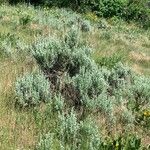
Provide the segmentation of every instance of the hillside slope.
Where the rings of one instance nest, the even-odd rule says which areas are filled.
[[[145,30],[132,23],[129,24],[115,17],[107,20],[98,17],[92,13],[81,15],[70,10],[53,8],[53,9],[34,8],[33,6],[19,5],[15,6],[3,5],[0,8],[0,108],[0,149],[4,150],[19,149],[35,149],[40,137],[48,132],[55,133],[55,128],[59,123],[58,121],[59,115],[50,111],[49,104],[42,103],[38,106],[29,108],[25,107],[21,108],[16,105],[16,98],[15,87],[17,78],[27,73],[36,72],[40,67],[37,60],[32,56],[32,45],[37,46],[35,41],[41,41],[48,37],[56,37],[58,41],[65,39],[65,35],[73,28],[77,29],[80,33],[80,37],[78,37],[79,43],[82,41],[81,45],[88,45],[92,50],[91,55],[86,58],[91,59],[96,63],[98,70],[104,67],[113,74],[118,68],[116,67],[121,61],[123,65],[131,67],[131,73],[132,71],[143,79],[137,81],[137,85],[143,84],[145,92],[141,101],[145,101],[147,97],[148,103],[140,103],[140,110],[131,110],[133,103],[127,104],[129,100],[125,100],[121,103],[122,108],[116,107],[116,105],[112,114],[119,120],[119,123],[114,123],[112,128],[107,121],[107,112],[98,112],[94,110],[92,113],[88,113],[92,110],[86,110],[92,121],[88,117],[80,122],[78,122],[80,117],[76,120],[72,110],[69,106],[65,106],[65,110],[64,113],[71,109],[72,120],[66,119],[69,123],[74,123],[73,130],[76,131],[76,127],[80,126],[80,130],[84,128],[88,130],[90,128],[91,135],[101,133],[102,140],[106,139],[108,145],[115,139],[120,145],[118,136],[131,133],[141,138],[142,145],[146,147],[150,144],[150,100],[149,93],[150,85],[148,87],[150,71],[150,30]],[[94,80],[100,83],[99,78],[99,72],[93,73],[92,72],[84,76],[81,72],[81,78],[85,83],[84,78],[89,80],[88,76],[93,75]],[[61,136],[54,135],[55,139],[53,145],[54,149],[59,149],[60,143],[64,146],[61,142]],[[94,126],[85,123],[88,122],[97,122],[98,130],[92,128]],[[113,91],[117,95],[110,97],[112,102],[120,93],[119,89]],[[74,80],[77,85],[81,80],[78,76],[70,80]],[[94,142],[89,137],[89,141],[82,141],[80,145],[87,147],[83,143]],[[70,147],[69,147],[72,143],[67,138],[65,148]],[[121,112],[124,116],[124,120],[121,122],[118,118]],[[135,138],[129,136],[128,140],[138,140]],[[86,130],[85,133],[80,133],[83,139],[86,134]],[[81,111],[77,111],[77,116],[80,116]],[[51,135],[47,140],[50,144],[51,139]],[[76,145],[77,140],[73,140],[74,145]],[[39,143],[39,150],[42,150],[42,147]],[[101,88],[97,84],[95,88]],[[58,104],[62,105],[58,98]],[[135,118],[134,122],[132,119],[133,115]],[[99,137],[93,136],[95,139]],[[74,57],[80,57],[75,55]],[[126,94],[126,90],[123,94]],[[123,97],[124,99],[128,97]]]

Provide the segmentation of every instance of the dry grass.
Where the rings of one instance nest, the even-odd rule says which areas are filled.
[[[105,38],[107,37],[100,36],[104,34],[104,33],[107,34],[104,31],[98,30],[90,34],[89,35],[87,38],[88,42],[95,51],[94,54],[95,57],[107,56],[107,57],[112,55],[114,54],[118,54],[123,56],[124,57],[125,57],[126,63],[135,71],[137,71],[137,73],[141,73],[141,72],[146,75],[149,75],[150,73],[150,67],[149,69],[150,63],[150,48],[148,47],[148,43],[150,43],[150,38],[149,40],[148,35],[144,30],[143,33],[139,33],[139,35],[135,35],[131,33],[124,33],[124,31],[117,33],[111,29],[113,31],[109,31],[108,29],[108,34],[110,35],[110,39]],[[128,26],[126,26],[126,27],[128,30]]]
[[[135,60],[136,61],[145,61],[149,62],[150,60],[150,56],[148,56],[144,53],[140,52],[142,53],[139,52],[131,51],[129,55],[131,59]]]
[[[0,83],[0,119],[0,149],[4,150],[15,149],[28,149],[34,145],[35,141],[35,137],[34,122],[32,116],[25,112],[20,112],[14,109],[15,98],[14,93],[14,85],[16,78],[22,74],[23,74],[30,71],[33,66],[29,66],[29,63],[30,62],[22,62],[18,63],[14,62],[11,60],[6,60],[2,62],[1,61],[0,70],[0,76],[1,74]],[[31,62],[30,64],[33,65]]]

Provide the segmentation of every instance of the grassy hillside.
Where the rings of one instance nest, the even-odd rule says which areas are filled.
[[[31,6],[21,5],[14,6],[2,5],[0,8],[0,109],[0,150],[22,149],[25,150],[33,149],[46,150],[51,148],[43,148],[41,142],[40,137],[49,143],[52,141],[53,145],[53,149],[59,149],[65,147],[64,149],[73,149],[70,145],[76,144],[77,140],[69,140],[63,145],[62,135],[59,135],[61,124],[59,127],[59,119],[63,122],[63,117],[67,116],[74,119],[66,120],[74,125],[71,126],[75,131],[78,126],[87,130],[90,128],[91,135],[94,134],[93,139],[98,139],[97,135],[101,134],[101,140],[109,145],[112,142],[116,142],[114,149],[118,149],[117,144],[120,146],[119,137],[124,135],[124,141],[130,140],[134,143],[139,137],[141,140],[142,146],[147,147],[150,143],[150,109],[149,105],[150,101],[149,92],[150,87],[145,82],[140,80],[138,84],[142,84],[148,86],[143,99],[144,102],[146,93],[149,102],[145,104],[141,104],[140,111],[129,109],[133,107],[127,106],[128,99],[118,106],[114,104],[112,115],[114,115],[119,121],[112,124],[108,117],[106,112],[100,112],[88,110],[85,116],[83,115],[80,119],[80,113],[83,114],[82,110],[76,110],[76,115],[66,103],[64,108],[57,112],[58,106],[61,107],[61,101],[57,98],[58,102],[53,109],[50,103],[41,103],[38,106],[29,108],[27,107],[19,107],[16,103],[16,95],[15,88],[17,77],[22,77],[27,73],[37,72],[40,68],[40,66],[37,62],[32,53],[32,44],[35,44],[35,41],[41,41],[48,37],[54,37],[58,40],[65,39],[65,35],[73,28],[77,28],[80,35],[80,42],[85,43],[92,49],[91,55],[87,58],[93,59],[99,68],[106,67],[111,72],[113,72],[115,66],[120,62],[122,62],[124,66],[129,66],[135,75],[145,78],[149,83],[150,67],[150,30],[145,30],[132,23],[129,24],[115,17],[107,20],[98,17],[92,13],[81,15],[71,11],[72,10],[58,9],[57,8],[49,9],[35,8]],[[120,91],[117,89],[114,97],[110,97],[111,99],[119,97]],[[87,149],[82,144],[85,142],[92,143],[90,138],[88,142],[82,141],[81,143],[82,149]],[[82,138],[81,139],[87,138],[85,133],[80,133]],[[97,128],[94,128],[91,122],[96,122]],[[130,137],[130,133],[137,136],[138,138]],[[65,136],[72,138],[69,133]],[[70,116],[66,113],[71,110]],[[76,78],[70,80],[78,80],[78,76]],[[48,138],[42,138],[46,134]],[[61,120],[59,116],[62,111]],[[125,149],[129,150],[131,148],[128,147]],[[77,115],[77,121],[74,117]],[[46,133],[55,133],[49,135]],[[128,97],[120,97],[124,99]],[[132,120],[132,116],[136,120]],[[62,116],[63,112],[66,115]]]

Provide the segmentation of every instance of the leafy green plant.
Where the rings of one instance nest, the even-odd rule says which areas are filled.
[[[24,12],[25,13],[22,13],[19,19],[20,24],[24,26],[30,23],[32,23],[30,22],[34,19],[33,18],[31,14],[28,14]]]
[[[136,114],[136,123],[142,126],[146,132],[150,129],[150,109],[148,108],[144,108],[143,110],[139,110]]]
[[[94,57],[96,63],[100,66],[104,66],[110,69],[112,69],[117,63],[122,62],[124,61],[124,57],[120,54],[114,54],[108,57],[107,56],[105,57]]]
[[[9,0],[0,0],[0,5],[2,5],[9,2],[7,1]]]
[[[127,5],[127,7],[124,15],[125,15],[126,20],[134,20],[140,23],[141,25],[142,26],[146,28],[148,28],[150,25],[150,8],[148,6],[148,2],[150,1],[146,0],[140,0],[138,1],[130,0]]]
[[[143,146],[141,144],[141,139],[137,136],[133,134],[125,134],[118,136],[114,139],[108,139],[103,141],[100,147],[100,149],[105,150],[109,150],[113,149],[118,150],[139,150],[143,148]]]
[[[101,0],[97,1],[95,0],[95,4],[94,2],[95,6],[97,3],[97,13],[102,16],[105,17],[111,17],[115,16],[122,15],[123,12],[126,5],[126,2],[128,1],[124,0],[126,1],[122,0],[110,0],[112,1],[106,0]]]

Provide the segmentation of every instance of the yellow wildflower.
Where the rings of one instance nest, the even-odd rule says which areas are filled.
[[[145,110],[143,114],[144,114],[145,117],[150,117],[150,111],[146,110]]]
[[[117,143],[116,146],[117,147],[120,145]]]
[[[87,12],[86,16],[88,19],[93,21],[96,22],[98,21],[98,18],[96,14],[94,13],[90,13],[92,12],[88,13]]]

